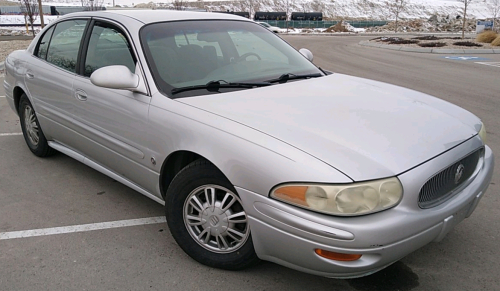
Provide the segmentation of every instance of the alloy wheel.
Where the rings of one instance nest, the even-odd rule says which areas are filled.
[[[206,249],[216,253],[227,253],[232,252],[242,247],[248,238],[250,233],[247,217],[239,197],[227,189],[216,185],[205,185],[195,189],[190,193],[185,201],[183,211],[184,224],[192,238],[201,246]]]

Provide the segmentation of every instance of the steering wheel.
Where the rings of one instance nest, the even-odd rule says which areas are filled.
[[[257,54],[253,52],[250,52],[246,53],[240,56],[237,61],[239,62],[245,60],[249,57],[252,56],[256,57],[260,62],[261,58],[258,54]]]

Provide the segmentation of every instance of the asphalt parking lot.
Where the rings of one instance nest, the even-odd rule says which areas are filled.
[[[431,244],[411,254],[383,271],[364,278],[348,280],[337,280],[308,275],[271,263],[264,262],[248,270],[236,272],[223,271],[198,264],[182,252],[171,236],[163,219],[163,206],[62,154],[46,159],[40,159],[31,154],[22,137],[18,118],[8,106],[2,86],[0,96],[0,290],[219,290],[223,289],[260,290],[498,290],[500,285],[500,266],[497,259],[500,255],[499,239],[500,227],[500,171],[496,171],[489,189],[472,216],[461,223],[441,242]],[[407,87],[439,97],[465,108],[482,118],[488,131],[488,143],[496,155],[500,155],[500,66],[500,55],[446,55],[400,52],[358,46],[357,42],[370,38],[358,36],[331,37],[309,36],[284,36],[296,48],[307,47],[314,53],[316,65],[331,71],[373,79]]]

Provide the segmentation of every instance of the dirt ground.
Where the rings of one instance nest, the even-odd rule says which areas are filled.
[[[409,44],[399,43],[391,43],[390,39],[395,39],[395,37],[384,37],[380,38],[375,38],[369,41],[373,42],[377,42],[386,44],[390,45],[411,47],[420,48],[419,44],[434,43],[445,43],[445,45],[436,48],[451,49],[487,49],[500,48],[499,46],[493,46],[488,43],[482,43],[476,42],[475,38],[455,39],[459,37],[451,38],[442,38],[434,40],[418,40],[418,43]],[[471,46],[455,45],[456,42],[472,42],[482,46]],[[414,37],[406,37],[402,38],[397,36],[397,39],[404,40],[412,40]]]
[[[26,49],[31,42],[31,40],[13,40],[11,41],[0,41],[0,62],[1,62],[5,61],[6,57],[13,51],[17,50]]]

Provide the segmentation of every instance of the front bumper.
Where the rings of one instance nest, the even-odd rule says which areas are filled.
[[[439,241],[457,224],[472,213],[488,187],[493,174],[494,158],[491,149],[486,146],[482,168],[469,185],[449,200],[433,208],[425,209],[418,208],[418,194],[422,186],[429,177],[429,173],[434,173],[464,156],[473,148],[477,148],[481,141],[476,137],[428,162],[398,176],[403,185],[405,193],[401,202],[394,208],[370,215],[354,217],[336,217],[309,211],[280,202],[242,188],[236,187],[248,215],[254,246],[257,254],[261,259],[271,261],[304,272],[327,277],[350,278],[368,275],[386,267],[414,251],[433,241]],[[318,248],[334,252],[350,254],[362,254],[361,258],[355,261],[347,262],[328,260],[317,255],[314,250]]]

